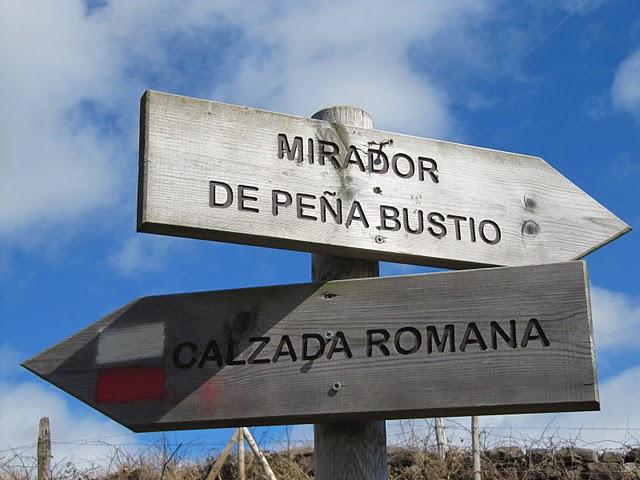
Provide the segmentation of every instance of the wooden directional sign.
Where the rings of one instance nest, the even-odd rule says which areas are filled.
[[[138,299],[24,364],[30,370],[135,431],[354,420],[599,409],[595,372],[589,299],[584,262],[571,262],[538,266],[497,268],[410,276],[334,281],[323,284],[307,284],[149,297]]]
[[[273,113],[260,110],[148,91],[142,99],[138,215],[138,231],[334,254],[341,256],[458,268],[485,265],[519,265],[560,262],[579,258],[626,232],[630,228],[540,158]]]

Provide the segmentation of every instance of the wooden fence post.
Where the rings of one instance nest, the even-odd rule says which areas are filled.
[[[245,453],[244,436],[244,432],[242,428],[237,429],[239,433],[238,440],[238,472],[239,480],[245,480],[246,476],[245,475]]]
[[[479,416],[472,416],[472,445],[473,467],[473,480],[481,480],[481,467],[480,444],[480,435]]]
[[[37,480],[51,480],[51,447],[50,426],[48,417],[42,417],[39,422],[39,429],[37,445]]]
[[[243,427],[242,430],[245,437],[250,447],[253,452],[258,458],[262,465],[264,471],[269,480],[277,480],[264,454],[260,450],[255,440],[249,430],[245,427]]]
[[[226,445],[221,453],[213,465],[206,478],[206,480],[215,480],[220,472],[239,436],[239,429],[236,429],[232,437]]]
[[[386,426],[384,420],[370,422],[350,422],[326,424],[315,424],[314,429],[315,475],[316,480],[337,480],[341,479],[360,480],[387,480]],[[378,262],[358,259],[345,258],[319,254],[312,254],[312,280],[322,282],[329,280],[380,276]],[[369,114],[360,108],[345,106],[338,106],[321,110],[315,113],[312,118],[348,125],[366,128],[373,128],[373,122]],[[335,382],[339,385],[340,379],[336,377]]]
[[[435,426],[437,445],[437,451],[439,459],[444,462],[446,454],[447,448],[447,443],[445,434],[444,429],[443,418],[439,417],[435,417]]]

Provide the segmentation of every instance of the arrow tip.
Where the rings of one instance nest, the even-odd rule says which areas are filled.
[[[38,360],[39,354],[26,360],[21,363],[20,362],[20,366],[37,375],[43,378],[44,372],[40,367],[40,363]]]
[[[600,207],[605,210],[609,217],[607,219],[608,235],[600,242],[589,248],[578,255],[573,259],[580,259],[607,244],[619,238],[632,230],[631,226],[626,223],[604,207]]]

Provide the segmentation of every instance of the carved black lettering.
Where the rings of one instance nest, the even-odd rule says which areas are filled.
[[[407,208],[403,208],[403,225],[405,230],[409,233],[415,234],[419,234],[423,233],[424,229],[424,221],[423,212],[419,209],[416,210],[416,217],[417,215],[416,225],[415,229],[411,227],[409,220],[409,214]]]
[[[302,219],[317,220],[317,217],[309,214],[305,213],[303,209],[315,210],[315,205],[313,204],[303,202],[305,199],[310,200],[316,200],[316,196],[310,194],[298,193],[296,196],[296,213],[298,218]]]
[[[408,326],[398,329],[394,337],[394,346],[396,351],[402,355],[406,355],[414,353],[420,349],[422,342],[422,338],[421,334],[419,330],[413,327]],[[402,335],[407,332],[412,339],[411,341],[410,339],[411,345],[409,348],[405,348],[402,344]]]
[[[324,354],[325,346],[325,340],[321,335],[312,333],[308,334],[302,334],[302,359],[306,361],[315,360],[319,358]],[[317,343],[317,348],[315,353],[309,353],[309,340],[315,340]]]
[[[244,360],[234,360],[234,342],[233,338],[230,334],[227,339],[226,364],[229,365],[241,365],[247,362]]]
[[[231,187],[227,184],[223,182],[217,181],[210,181],[210,206],[214,208],[226,208],[230,206],[233,200],[233,192]],[[216,193],[220,187],[222,189],[226,192],[225,196],[225,200],[221,202],[219,198],[217,198]]]
[[[378,173],[383,174],[387,172],[389,167],[389,163],[387,155],[383,151],[379,149],[368,149],[367,155],[368,159],[368,168],[371,173]]]
[[[249,356],[247,359],[247,364],[263,364],[270,363],[271,360],[268,358],[257,358],[258,356],[270,341],[270,337],[250,337],[250,342],[254,343],[259,342],[255,349]]]
[[[396,231],[400,230],[401,224],[399,220],[398,221],[399,212],[397,208],[392,206],[384,205],[380,205],[380,230]],[[388,225],[388,221],[394,222],[392,226]]]
[[[321,165],[325,165],[326,160],[329,160],[336,169],[341,167],[340,163],[338,159],[339,151],[338,145],[330,141],[318,140],[319,146],[320,144],[320,149],[318,161]]]
[[[479,234],[481,238],[485,243],[492,244],[496,244],[500,242],[501,238],[501,232],[499,227],[496,222],[489,220],[484,220],[479,223]],[[490,225],[494,231],[491,239],[487,236],[485,232],[485,226]]]
[[[291,147],[287,138],[286,134],[280,133],[282,134],[278,134],[278,158],[282,160],[286,154],[287,159],[299,163],[303,162],[303,148],[302,137],[296,136],[293,142],[293,147]]]
[[[279,207],[289,207],[292,203],[292,198],[291,194],[285,191],[281,190],[272,190],[272,215],[277,216],[279,212]]]
[[[175,348],[173,352],[173,362],[176,367],[180,369],[187,369],[192,367],[196,362],[195,356],[191,355],[190,359],[185,363],[181,361],[181,351],[186,348],[190,350],[192,354],[197,351],[197,346],[195,343],[187,341],[179,344]]]
[[[497,335],[500,335],[505,342],[512,348],[517,348],[516,329],[516,322],[512,318],[509,323],[510,334],[507,334],[495,320],[490,323],[491,343],[491,348],[495,350],[497,347]]]
[[[342,168],[348,168],[350,164],[356,164],[362,172],[366,172],[366,168],[358,151],[356,147],[352,145],[350,145],[347,152],[345,156],[345,160]]]
[[[390,336],[389,332],[385,329],[371,329],[366,331],[367,339],[366,353],[367,357],[372,357],[373,346],[377,346],[380,350],[384,356],[389,356],[390,352],[388,348],[385,343],[389,340]],[[373,339],[374,335],[381,336],[381,338]]]
[[[445,219],[444,215],[437,212],[430,212],[427,216],[427,220],[432,226],[428,227],[428,232],[433,236],[437,238],[441,238],[445,236],[447,232],[446,227],[444,223]],[[435,231],[433,227],[436,227]]]
[[[477,326],[473,321],[468,324],[459,347],[460,351],[464,352],[468,344],[478,344],[481,350],[486,350],[487,346]],[[473,337],[470,335],[473,334]]]
[[[246,201],[258,202],[258,198],[254,196],[248,195],[244,192],[247,191],[256,192],[260,189],[257,187],[245,185],[238,185],[238,210],[243,211],[259,212],[258,208],[244,205]]]
[[[309,138],[308,141],[308,146],[307,150],[308,162],[310,164],[314,164],[314,142],[313,138]]]
[[[273,362],[276,363],[281,356],[289,356],[294,363],[298,359],[294,349],[293,345],[288,335],[283,335],[279,343],[273,356]]]
[[[402,153],[396,153],[392,158],[391,165],[393,172],[397,175],[402,178],[410,178],[414,175],[415,171],[415,167],[414,163],[412,159],[409,155]],[[400,160],[406,165],[405,172],[402,172],[398,165]]]
[[[448,219],[452,219],[454,223],[454,225],[456,240],[461,240],[461,235],[460,222],[466,220],[466,217],[457,215],[453,215],[451,214],[446,216]]]
[[[473,217],[469,217],[470,236],[471,242],[476,242],[475,220]]]
[[[521,343],[521,347],[526,348],[530,340],[540,340],[543,346],[548,347],[550,343],[539,322],[536,318],[531,318],[528,323],[525,329]],[[532,334],[534,329],[536,330],[537,334]]]
[[[223,359],[218,346],[216,340],[210,340],[207,345],[202,356],[198,365],[198,368],[203,368],[207,362],[214,360],[219,367],[223,367]]]
[[[342,331],[337,331],[330,344],[327,354],[327,358],[330,359],[333,357],[334,353],[343,352],[348,359],[352,358],[352,353],[348,343]]]
[[[342,200],[339,198],[335,198],[336,206],[335,210],[331,205],[330,202],[324,195],[319,198],[320,206],[320,218],[323,223],[326,223],[327,210],[331,216],[337,224],[342,224]]]
[[[449,352],[455,352],[455,332],[453,324],[448,324],[444,327],[442,339],[440,339],[436,326],[427,326],[426,330],[427,350],[429,354],[433,352],[433,344],[435,343],[438,352],[443,353],[446,347],[447,343],[449,343]]]
[[[352,204],[346,220],[345,225],[348,228],[354,220],[358,220],[363,224],[365,228],[369,228],[369,223],[359,201],[354,200]]]
[[[435,160],[431,158],[427,157],[418,157],[418,163],[419,177],[420,181],[424,181],[425,176],[425,172],[427,172],[433,183],[439,183],[439,179],[437,169],[437,164]]]

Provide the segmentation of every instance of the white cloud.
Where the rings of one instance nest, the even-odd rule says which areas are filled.
[[[112,253],[108,260],[109,265],[118,272],[125,275],[132,275],[150,272],[159,270],[163,268],[167,257],[172,240],[162,237],[137,236],[126,239],[120,247]]]
[[[637,339],[632,335],[625,334],[622,332],[634,332],[640,330],[640,302],[632,296],[619,292],[597,287],[591,289],[592,310],[595,344],[598,350],[604,351],[613,349],[620,350],[637,348]]]
[[[0,178],[0,238],[23,238],[46,233],[42,226],[69,226],[71,220],[85,220],[99,209],[118,207],[123,197],[134,198],[132,181],[137,165],[137,143],[138,102],[151,77],[171,76],[176,70],[167,65],[166,58],[173,33],[181,29],[187,32],[208,19],[177,2],[154,3],[117,1],[89,14],[82,0],[72,0],[59,4],[41,0],[28,1],[10,0],[0,3],[0,62],[3,72],[0,78]]]
[[[68,2],[58,5],[47,2],[15,2],[2,2],[0,9],[0,58],[3,74],[0,78],[0,96],[3,106],[0,116],[0,179],[0,233],[5,235],[30,224],[54,223],[77,215],[92,208],[110,203],[117,172],[112,168],[113,146],[94,124],[77,115],[77,110],[83,100],[92,98],[114,80],[112,53],[102,29],[84,16],[82,2]]]
[[[248,49],[238,52],[233,61],[235,72],[226,83],[213,89],[213,96],[262,106],[308,117],[318,109],[333,105],[349,104],[362,107],[372,115],[375,123],[387,129],[433,136],[447,136],[455,125],[450,112],[450,101],[444,87],[428,75],[429,67],[420,72],[410,59],[410,48],[418,44],[425,47],[420,49],[421,63],[451,55],[453,46],[461,47],[456,53],[464,55],[469,43],[460,39],[470,35],[468,29],[485,21],[491,11],[488,1],[457,0],[446,2],[423,2],[415,1],[396,3],[391,8],[387,2],[318,2],[311,4],[291,4],[283,8],[245,14],[239,23],[247,40]],[[427,46],[446,30],[449,41],[436,54]]]
[[[640,115],[640,49],[637,49],[628,56],[619,66],[616,72],[611,91],[614,105],[620,109],[625,110],[634,114]]]
[[[459,0],[435,3],[411,1],[389,7],[387,3],[354,1],[306,4],[270,2],[257,2],[248,7],[234,2],[211,3],[174,1],[148,2],[113,1],[89,13],[81,0],[56,4],[42,0],[27,2],[15,0],[0,3],[0,97],[3,107],[0,114],[0,204],[0,237],[12,238],[32,227],[68,225],[70,220],[81,221],[101,207],[116,207],[134,194],[124,191],[135,171],[137,109],[139,96],[153,81],[190,87],[191,92],[211,92],[215,98],[305,115],[330,104],[351,103],[369,109],[378,125],[411,133],[444,135],[454,127],[446,87],[432,79],[428,67],[418,72],[408,53],[415,44],[430,45],[439,34],[447,34],[448,41],[438,49],[420,48],[422,65],[434,57],[445,58],[453,53],[448,45],[456,45],[460,54],[468,53],[473,27],[482,24],[491,11],[489,0]],[[220,55],[220,59],[198,72],[196,59],[189,63],[190,50]],[[210,36],[219,29],[225,34]],[[181,44],[186,53],[176,50]]]

